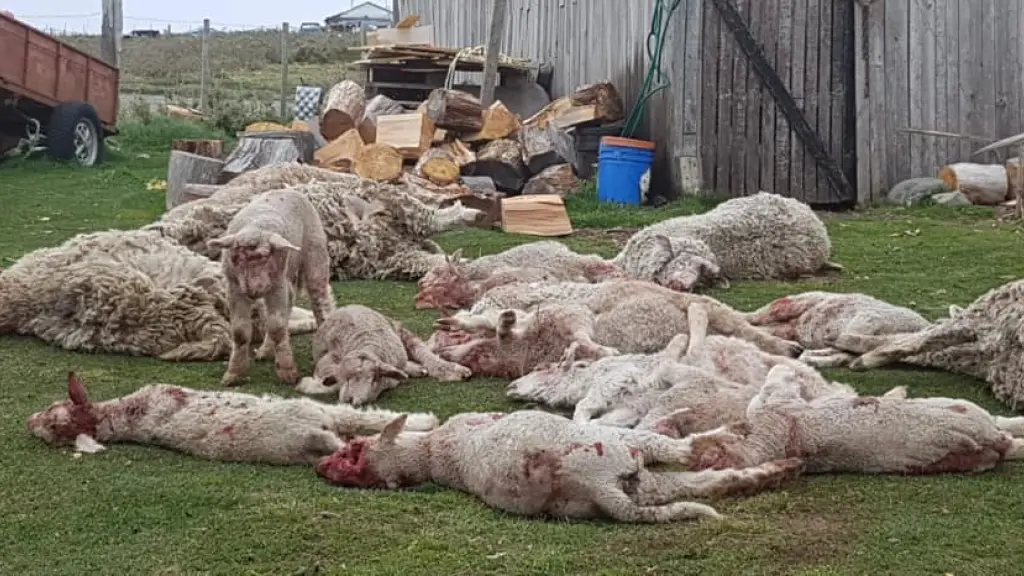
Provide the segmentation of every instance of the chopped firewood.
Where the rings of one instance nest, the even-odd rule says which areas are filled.
[[[523,126],[528,126],[535,125],[541,128],[546,128],[549,122],[557,116],[569,110],[573,107],[572,103],[568,97],[564,97],[552,101],[532,116],[523,121]]]
[[[493,179],[487,176],[461,176],[462,183],[470,189],[474,193],[487,196],[499,195],[504,196],[504,194],[497,191]]]
[[[346,171],[351,171],[357,157],[364,146],[360,133],[357,129],[351,129],[314,153],[314,157],[316,164],[322,167],[336,167]]]
[[[287,130],[278,132],[263,132],[243,133],[236,147],[226,159],[220,183],[224,183],[241,173],[273,164],[292,162],[312,163],[316,145],[313,133]]]
[[[520,139],[523,149],[523,159],[530,174],[538,174],[548,167],[565,162],[556,150],[548,134],[548,130],[557,129],[553,124],[549,124],[547,128],[541,128],[535,125],[524,127],[520,134]]]
[[[938,176],[945,184],[948,190],[960,190],[973,204],[984,205],[996,205],[1006,200],[1009,190],[1006,167],[1002,165],[996,164],[955,163],[943,167],[939,172]]]
[[[365,143],[376,143],[377,121],[380,116],[403,114],[406,110],[401,104],[383,95],[377,95],[367,102],[364,113],[359,125],[359,133]]]
[[[573,230],[562,198],[550,195],[521,195],[516,197],[503,199],[501,203],[501,214],[502,228],[505,232],[541,236],[562,236],[571,234]]]
[[[432,143],[444,143],[447,139],[448,133],[446,130],[437,128],[435,131],[432,141]]]
[[[455,183],[459,180],[460,168],[448,152],[440,148],[431,148],[419,159],[414,168],[414,172],[417,176],[425,178],[438,185],[444,186]]]
[[[580,173],[579,158],[576,148],[575,138],[568,132],[559,128],[552,124],[548,124],[546,130],[546,135],[551,144],[552,148],[562,160],[571,164],[576,175]]]
[[[380,143],[366,144],[360,152],[355,162],[354,173],[363,178],[383,182],[387,182],[400,179],[403,174],[403,157],[394,147]]]
[[[461,141],[456,139],[442,144],[438,147],[447,152],[459,167],[460,170],[473,164],[477,159],[476,154]]]
[[[483,109],[480,100],[474,96],[465,92],[449,89],[439,88],[432,91],[425,103],[427,117],[434,121],[436,126],[453,132],[477,132],[483,128]]]
[[[165,196],[165,208],[169,210],[185,202],[185,188],[192,184],[214,185],[218,184],[224,164],[221,160],[178,150],[172,150],[168,164],[167,181]]]
[[[175,150],[212,158],[221,159],[224,157],[223,140],[209,139],[177,139],[172,141],[171,146],[171,150]]]
[[[310,131],[310,125],[305,121],[296,119],[291,122],[290,128],[291,130],[300,131]]]
[[[435,133],[435,128],[432,121],[421,113],[414,112],[394,115],[382,115],[377,118],[377,126],[376,143],[389,145],[397,150],[406,158],[417,159],[429,150]]]
[[[291,130],[291,128],[278,123],[272,122],[261,121],[248,124],[243,131],[246,133],[275,132],[286,131]]]
[[[500,100],[495,102],[483,112],[483,127],[478,131],[463,138],[467,142],[488,141],[507,137],[517,132],[521,128],[519,116],[510,111]]]
[[[1024,184],[1024,173],[1021,169],[1020,157],[1013,157],[1006,160],[1005,167],[1008,186],[1007,199],[1009,200],[1017,197],[1019,192],[1024,192],[1021,185]]]
[[[366,105],[364,88],[352,80],[344,80],[331,87],[325,99],[320,118],[320,132],[327,141],[333,140],[352,128],[357,127],[357,123],[362,119]]]
[[[497,189],[504,192],[511,193],[518,192],[522,187],[526,176],[525,169],[522,159],[522,147],[518,141],[508,138],[491,141],[477,152],[477,161],[473,164],[472,174],[491,177]]]
[[[585,105],[583,106],[575,106],[557,116],[551,120],[551,124],[560,129],[565,129],[576,126],[591,124],[600,120],[596,105]]]
[[[522,195],[556,195],[562,197],[569,195],[578,188],[580,181],[574,173],[571,164],[566,163],[551,166],[532,177],[526,184],[522,191]]]
[[[581,86],[569,95],[569,99],[574,107],[587,106],[591,105],[595,106],[595,118],[604,123],[612,123],[624,118],[624,109],[623,100],[614,86],[609,82],[600,82]]]

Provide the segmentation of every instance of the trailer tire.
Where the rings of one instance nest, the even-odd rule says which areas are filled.
[[[52,112],[47,127],[47,152],[50,157],[57,160],[72,160],[83,166],[92,166],[102,163],[104,152],[104,142],[101,124],[94,108],[88,102],[70,101],[59,104]]]

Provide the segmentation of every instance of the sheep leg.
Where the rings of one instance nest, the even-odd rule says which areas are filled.
[[[1010,449],[1004,454],[1004,460],[1024,460],[1024,440],[1017,438],[1013,438]]]
[[[573,334],[574,343],[578,344],[576,355],[582,355],[580,357],[597,359],[609,356],[619,355],[621,353],[617,349],[599,344],[592,339],[589,331],[580,329],[575,331]]]
[[[611,427],[628,428],[635,426],[642,416],[637,411],[630,408],[616,408],[593,420],[594,424]]]
[[[232,346],[227,369],[222,378],[222,384],[226,386],[235,386],[240,385],[248,371],[251,362],[252,316],[254,302],[245,295],[230,291],[228,296],[232,331]]]
[[[644,432],[636,431],[638,447],[642,456],[644,465],[649,465],[657,463],[677,463],[688,464],[704,445],[710,444],[714,445],[741,442],[743,438],[737,433],[742,431],[740,426],[726,425],[704,432],[692,434],[683,439],[675,439],[653,432]]]
[[[315,464],[318,459],[331,454],[344,447],[344,443],[336,434],[323,430],[311,433],[306,438],[303,445],[304,459],[310,464]]]
[[[415,377],[424,377],[429,375],[426,369],[419,363],[412,361],[407,361],[401,369],[401,371],[407,374],[410,378]]]
[[[275,369],[278,376],[285,384],[295,387],[300,378],[293,356],[288,329],[288,320],[291,308],[290,287],[286,285],[278,285],[269,292],[265,298],[268,313],[266,333],[273,349],[275,361]]]
[[[693,472],[654,472],[642,470],[635,500],[639,506],[651,506],[664,505],[685,498],[708,498],[715,499],[731,496],[750,496],[767,490],[780,488],[801,474],[804,469],[803,460],[795,458],[767,462],[761,465],[738,469],[704,470]]]
[[[435,328],[440,330],[451,331],[455,330],[471,332],[488,332],[496,330],[497,316],[501,311],[493,311],[483,314],[474,314],[467,312],[461,312],[454,315],[438,318],[435,322]]]
[[[742,314],[736,312],[722,304],[708,302],[708,325],[718,333],[729,336],[734,336],[753,343],[767,353],[791,357],[797,357],[803,350],[798,343],[779,338],[760,328],[753,326],[744,319]]]
[[[620,522],[637,523],[662,523],[706,517],[716,519],[722,517],[713,507],[695,502],[677,502],[661,506],[640,506],[635,502],[624,492],[610,483],[607,487],[596,491],[594,495],[594,504],[610,517]]]
[[[814,350],[806,350],[797,358],[802,362],[814,368],[832,368],[846,366],[855,358],[855,355],[829,348]]]
[[[850,368],[854,370],[863,370],[881,367],[901,360],[908,357],[941,350],[968,342],[976,338],[974,331],[965,326],[951,326],[944,324],[919,332],[900,335],[889,339],[885,344],[869,351],[851,362]],[[851,338],[845,338],[849,335],[842,335],[836,342],[837,347],[845,348]]]
[[[409,364],[418,363],[425,371],[426,375],[444,381],[459,381],[469,379],[472,375],[472,371],[466,367],[443,359],[431,351],[419,337],[404,327],[398,325],[397,330],[410,361]]]
[[[797,319],[812,307],[820,303],[825,297],[824,295],[800,294],[792,296],[787,296],[774,300],[752,312],[742,314],[745,320],[752,325],[758,326],[763,325],[789,322]]]
[[[479,210],[465,207],[460,201],[456,201],[450,206],[436,210],[435,229],[435,233],[439,233],[474,224],[483,213]]]
[[[1024,437],[1024,417],[1011,417],[993,416],[993,420],[997,428],[1003,431],[1009,432],[1013,437]]]
[[[310,246],[304,259],[304,263],[302,272],[306,291],[310,298],[312,311],[314,315],[317,327],[321,326],[326,318],[335,308],[335,304],[332,289],[330,283],[330,259],[325,246]]]
[[[687,310],[689,339],[685,354],[687,356],[693,355],[701,350],[705,344],[709,322],[708,311],[706,306],[700,303],[692,303]]]

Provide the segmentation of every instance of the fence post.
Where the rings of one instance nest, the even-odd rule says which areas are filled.
[[[287,113],[286,106],[288,91],[288,69],[290,57],[289,52],[289,22],[282,22],[281,45],[281,82],[280,105],[280,118],[282,122],[287,121]]]
[[[122,5],[121,0],[104,0],[102,4],[102,58],[110,65],[116,68],[120,68],[121,37],[123,28]]]
[[[493,103],[497,83],[499,56],[505,26],[507,7],[507,0],[492,0],[492,11],[486,48],[485,61],[483,68],[483,76],[480,99],[483,106],[488,107]]]
[[[201,39],[201,75],[200,82],[199,111],[206,113],[207,80],[209,64],[208,60],[209,56],[209,50],[208,46],[209,42],[210,20],[206,17],[203,22],[203,27]]]

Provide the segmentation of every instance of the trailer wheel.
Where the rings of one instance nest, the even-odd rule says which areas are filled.
[[[83,166],[92,166],[102,162],[104,145],[99,119],[94,109],[89,103],[76,101],[60,103],[52,112],[47,128],[47,152],[53,158],[59,160],[73,160]]]

